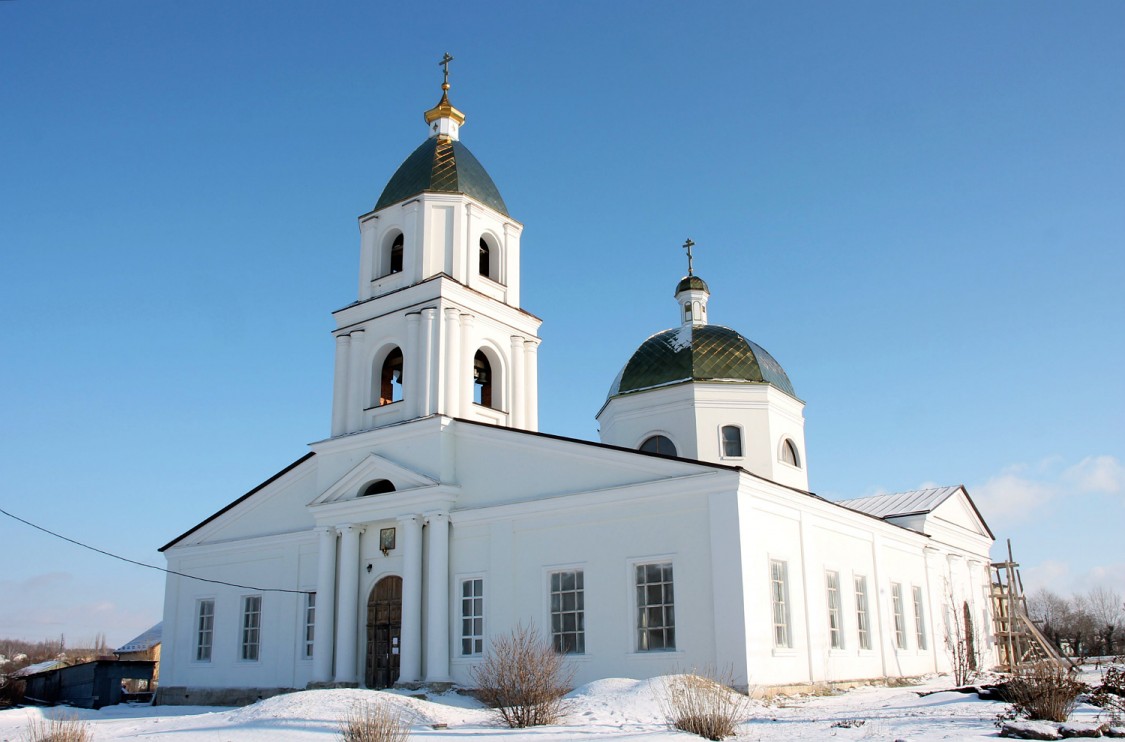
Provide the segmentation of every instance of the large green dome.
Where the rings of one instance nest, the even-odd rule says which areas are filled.
[[[768,352],[736,331],[719,325],[688,325],[655,334],[642,343],[618,375],[609,391],[608,398],[656,387],[691,381],[740,382],[767,383],[796,398],[795,392],[783,368]]]
[[[373,209],[378,210],[426,192],[460,193],[472,197],[505,216],[509,216],[505,203],[493,181],[480,163],[464,144],[459,141],[441,137],[432,137],[424,142],[405,160],[388,182]]]

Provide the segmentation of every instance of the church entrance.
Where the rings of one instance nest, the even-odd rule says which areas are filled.
[[[379,580],[371,591],[368,602],[366,667],[365,674],[366,687],[376,689],[392,687],[399,677],[400,642],[402,602],[402,578],[395,576],[389,576]]]

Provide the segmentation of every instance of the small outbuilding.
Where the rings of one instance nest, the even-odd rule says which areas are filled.
[[[49,669],[23,676],[26,683],[25,697],[28,701],[51,705],[62,703],[77,707],[96,709],[122,702],[127,694],[123,689],[130,682],[143,682],[152,684],[156,663],[149,660],[96,660],[71,666]]]

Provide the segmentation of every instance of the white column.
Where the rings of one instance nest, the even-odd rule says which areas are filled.
[[[333,437],[347,433],[348,382],[350,337],[346,335],[336,336],[336,348],[331,433]]]
[[[429,551],[427,563],[427,596],[428,600],[426,640],[426,682],[449,682],[449,586],[448,582],[449,534],[449,520],[446,512],[428,514],[427,521],[429,529]]]
[[[318,576],[315,613],[313,662],[313,682],[329,682],[333,679],[332,672],[335,620],[336,538],[335,528],[329,527],[321,527],[317,529],[319,538],[318,565]]]
[[[461,373],[461,366],[459,362],[459,310],[455,308],[445,308],[444,313],[444,356],[441,361],[444,378],[444,399],[439,412],[449,416],[458,416],[460,409],[458,393]]]
[[[347,432],[354,432],[362,429],[363,412],[371,400],[363,386],[367,375],[362,367],[364,356],[364,330],[356,330],[351,333],[351,340],[348,388]]]
[[[401,548],[403,552],[403,566],[402,619],[400,643],[400,682],[421,682],[422,612],[422,522],[419,516],[411,515],[399,518],[398,523],[401,533]]]
[[[472,416],[472,407],[474,399],[474,382],[472,372],[475,354],[475,348],[471,345],[474,339],[472,332],[474,320],[473,315],[465,313],[460,315],[461,351],[461,367],[466,370],[459,375],[460,381],[460,387],[459,391],[461,402],[459,416],[467,419]]]
[[[364,529],[360,526],[348,524],[340,527],[339,609],[336,647],[335,680],[339,683],[357,683],[358,611],[360,535]]]
[[[509,415],[509,426],[514,428],[523,429],[526,425],[526,394],[524,337],[516,335],[510,337],[511,346],[510,396],[508,405]]]
[[[435,385],[436,381],[434,359],[434,333],[436,308],[424,308],[422,312],[422,343],[423,347],[422,358],[422,365],[419,371],[422,382],[422,416],[436,413],[436,405],[435,400],[436,392]]]
[[[406,314],[407,328],[407,343],[408,347],[404,349],[404,362],[403,395],[407,419],[413,419],[420,416],[420,411],[422,396],[422,359],[424,354],[420,343],[420,313],[415,312]]]
[[[540,339],[528,339],[525,343],[526,354],[525,359],[526,393],[527,402],[526,407],[526,429],[530,431],[538,431],[538,402],[537,373],[537,353]]]

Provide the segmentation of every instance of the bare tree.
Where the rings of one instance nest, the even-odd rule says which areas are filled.
[[[968,602],[964,600],[959,607],[953,596],[951,587],[947,581],[945,598],[946,606],[944,620],[944,641],[950,658],[954,681],[957,686],[967,685],[978,675],[981,663],[980,648],[983,644],[983,638],[974,622],[971,609]]]
[[[1065,619],[1070,613],[1070,605],[1068,600],[1060,595],[1046,588],[1040,588],[1030,594],[1027,599],[1029,617],[1038,627],[1055,645],[1061,652],[1062,646],[1062,638],[1061,634]]]
[[[1121,595],[1115,591],[1102,586],[1098,586],[1090,590],[1085,596],[1089,612],[1094,622],[1098,640],[1101,644],[1101,654],[1106,655],[1114,655],[1115,636],[1121,628],[1123,618],[1123,607]]]

